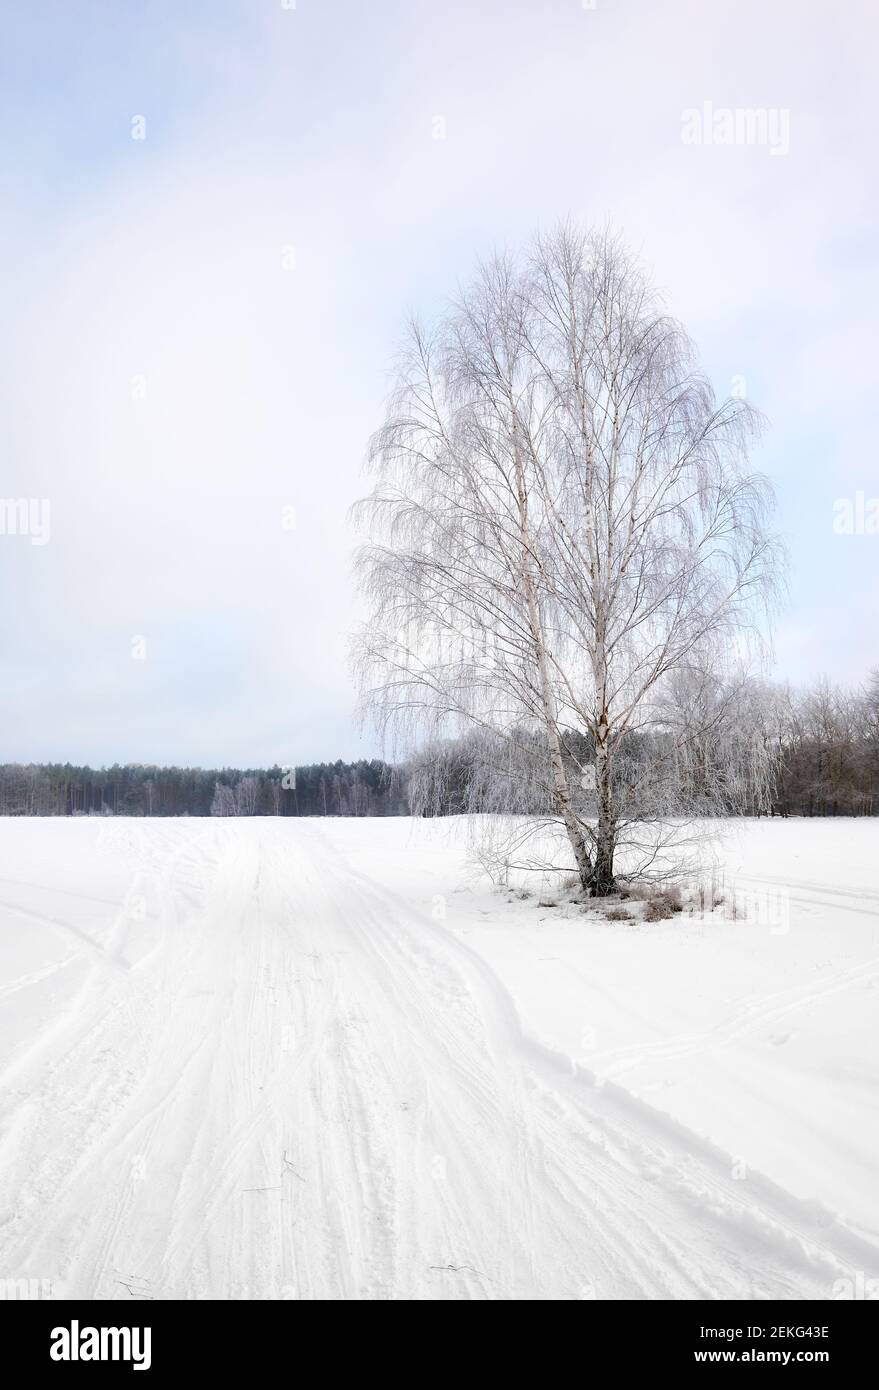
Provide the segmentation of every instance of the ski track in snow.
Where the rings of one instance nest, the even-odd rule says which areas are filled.
[[[121,907],[100,939],[47,915],[43,927],[64,936],[64,959],[25,974],[5,988],[15,993],[79,960],[83,977],[67,1007],[2,1073],[0,1181],[4,1195],[0,1265],[12,1277],[52,1278],[64,1296],[104,1299],[233,1298],[828,1298],[835,1279],[857,1270],[879,1274],[877,1248],[816,1204],[804,1203],[757,1174],[735,1182],[732,1158],[612,1082],[604,1082],[524,1033],[512,999],[485,961],[445,927],[351,865],[323,822],[264,820],[242,835],[240,823],[129,823],[136,884],[152,908],[136,932]],[[799,1006],[803,996],[794,990],[718,1033],[718,1046]],[[879,964],[829,973],[820,988],[833,991]],[[702,1037],[675,1039],[671,1048],[706,1048]]]

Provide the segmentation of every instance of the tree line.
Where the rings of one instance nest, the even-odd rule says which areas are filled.
[[[859,688],[847,689],[824,680],[803,691],[758,681],[726,682],[703,675],[674,682],[662,712],[662,728],[631,733],[620,749],[620,766],[641,789],[641,801],[632,809],[643,818],[724,814],[800,816],[869,816],[879,814],[879,668]],[[540,817],[553,809],[552,787],[540,777],[540,751],[534,732],[523,728],[500,749],[483,730],[429,743],[397,766],[380,759],[313,764],[292,769],[211,769],[121,765],[98,769],[68,764],[0,764],[0,815],[228,816],[233,815],[332,816],[443,815],[517,810]],[[595,788],[590,741],[580,733],[564,735],[562,753],[567,778],[577,781],[586,801]],[[677,735],[682,724],[689,732],[684,742]]]
[[[178,816],[187,815],[374,816],[407,814],[408,806],[398,772],[380,759],[351,762],[317,763],[291,769],[214,769],[167,767],[132,764],[97,769],[69,764],[0,764],[0,815],[89,815]]]
[[[872,672],[864,686],[853,691],[824,680],[806,692],[793,692],[788,689],[777,692],[776,718],[780,748],[779,765],[773,800],[777,813],[810,816],[855,816],[879,814],[879,667]]]
[[[652,729],[630,734],[619,745],[619,772],[639,788],[640,798],[632,810],[643,820],[717,815],[828,816],[870,816],[879,814],[879,668],[860,687],[848,689],[824,680],[802,691],[757,680],[679,679],[674,683]],[[471,730],[459,737],[426,745],[406,764],[405,788],[412,813],[424,815],[519,811],[542,818],[553,813],[552,787],[540,776],[540,748],[534,732],[519,728],[516,739],[500,749],[489,733]],[[589,739],[571,730],[562,737],[562,757],[567,777],[579,786],[585,809],[596,792]],[[678,738],[681,726],[687,729],[686,741]]]

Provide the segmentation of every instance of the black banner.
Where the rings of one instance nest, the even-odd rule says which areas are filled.
[[[267,1355],[288,1365],[291,1378],[299,1378],[301,1356],[320,1354],[323,1305],[288,1302],[45,1302],[35,1301],[0,1302],[0,1332],[4,1348],[13,1348],[18,1373],[40,1372],[54,1377],[186,1373],[233,1375],[255,1370]],[[599,1365],[618,1375],[637,1372],[711,1379],[718,1371],[745,1371],[760,1365],[795,1375],[813,1371],[842,1375],[871,1364],[877,1329],[877,1303],[853,1300],[849,1302],[711,1303],[577,1302],[562,1325],[577,1338],[575,1353],[585,1369]],[[508,1334],[492,1322],[478,1326],[495,1334],[483,1357],[522,1357],[540,1370],[542,1380],[562,1349],[547,1341],[544,1326],[535,1337],[525,1329],[521,1307]],[[472,1376],[475,1354],[452,1338],[446,1310],[436,1344],[430,1343],[429,1372]],[[368,1332],[408,1339],[424,1316],[428,1336],[435,1316],[422,1303],[408,1306],[403,1322],[390,1329],[382,1312],[369,1315]],[[346,1330],[358,1316],[349,1305],[332,1305],[326,1368],[339,1371],[339,1330]],[[352,1372],[368,1373],[366,1342],[351,1350]],[[397,1359],[391,1342],[385,1354]]]

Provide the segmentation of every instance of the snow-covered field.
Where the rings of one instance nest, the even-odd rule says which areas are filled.
[[[727,829],[721,856],[725,906],[650,924],[602,921],[543,883],[529,899],[494,888],[472,866],[461,821],[0,820],[0,1192],[0,1280],[49,1280],[55,1296],[111,1298],[781,1298],[856,1296],[879,1271],[877,1064],[879,949],[879,821],[740,823]]]

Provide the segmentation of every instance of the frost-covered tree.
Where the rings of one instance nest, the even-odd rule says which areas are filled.
[[[227,784],[217,781],[210,809],[212,816],[235,816],[238,812],[235,791]]]
[[[871,671],[866,682],[863,694],[863,704],[866,734],[868,740],[875,749],[879,750],[879,666]]]
[[[239,781],[235,790],[235,798],[237,814],[243,816],[251,816],[256,814],[259,788],[259,784],[255,776],[246,776]]]
[[[643,274],[613,237],[565,228],[537,240],[526,256],[499,255],[483,266],[432,330],[412,324],[404,351],[400,383],[369,452],[376,486],[358,509],[370,535],[358,562],[372,613],[356,644],[365,700],[381,727],[406,741],[481,728],[496,758],[527,765],[525,803],[510,777],[507,810],[523,809],[540,784],[565,831],[583,887],[599,895],[612,891],[618,851],[628,846],[644,857],[643,830],[629,835],[631,809],[644,802],[644,789],[631,788],[633,736],[659,727],[670,678],[691,663],[741,661],[771,589],[779,552],[764,527],[771,499],[765,482],[747,471],[747,448],[757,421],[744,400],[716,401],[682,328],[663,311]],[[641,768],[656,809],[676,813],[672,761],[661,770]]]

